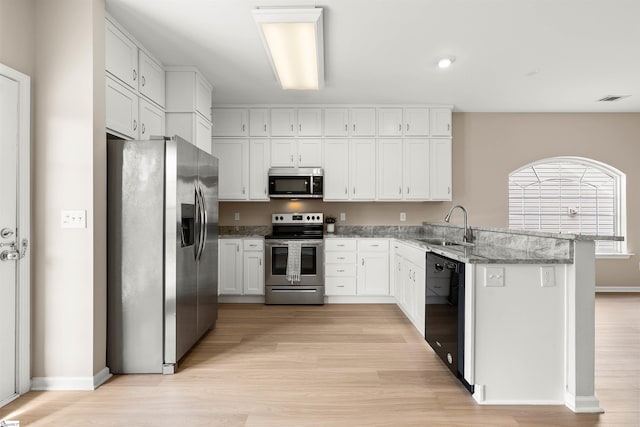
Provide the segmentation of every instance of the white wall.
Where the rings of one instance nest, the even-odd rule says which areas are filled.
[[[103,36],[104,2],[100,0],[36,0],[35,15],[36,30],[35,49],[36,64],[35,83],[35,146],[33,157],[33,294],[32,376],[37,378],[70,377],[90,378],[105,366],[106,321],[105,316],[106,250],[104,154],[104,58]],[[87,209],[87,229],[62,229],[59,224],[62,209]]]

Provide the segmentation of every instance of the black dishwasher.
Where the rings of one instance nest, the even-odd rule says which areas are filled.
[[[431,252],[427,252],[426,261],[425,339],[452,372],[472,394],[473,386],[467,383],[464,377],[464,325],[465,267],[464,263],[447,258]]]

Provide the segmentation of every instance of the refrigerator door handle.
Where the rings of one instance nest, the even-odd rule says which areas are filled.
[[[195,259],[196,263],[199,260],[202,249],[202,243],[203,229],[202,231],[203,223],[202,206],[199,192],[199,188],[196,183],[194,191],[195,197],[196,213],[196,217],[199,223],[198,231],[199,235],[198,236],[195,254]]]
[[[201,186],[198,186],[198,190],[200,198],[201,214],[202,217],[200,231],[201,229],[201,245],[199,254],[197,260],[198,261],[200,260],[205,249],[208,232],[207,227],[208,219],[208,215],[204,195],[203,191]]]

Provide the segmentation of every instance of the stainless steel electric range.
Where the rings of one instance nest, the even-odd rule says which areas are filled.
[[[265,251],[266,255],[265,278],[265,304],[324,304],[324,262],[323,239],[323,213],[279,213],[272,215],[272,234],[265,236]]]

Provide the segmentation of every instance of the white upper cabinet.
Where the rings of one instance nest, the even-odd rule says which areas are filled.
[[[430,131],[429,126],[429,108],[404,108],[404,135],[409,136],[428,136]]]
[[[402,116],[402,108],[380,108],[378,111],[378,136],[398,136],[402,135],[402,127],[403,123]]]
[[[166,110],[168,113],[173,112],[186,112],[197,113],[203,116],[207,120],[211,121],[212,86],[208,83],[197,69],[193,67],[179,67],[166,67],[165,77],[166,81]]]
[[[403,190],[405,200],[413,200],[417,201],[428,200],[430,197],[430,163],[429,159],[430,155],[429,139],[404,139],[404,185]]]
[[[226,140],[216,140],[212,147],[212,154],[219,158],[219,200],[247,200],[248,196],[247,185],[249,177],[249,170],[248,141],[243,139],[230,139]]]
[[[233,136],[248,136],[248,119],[247,109],[241,108],[213,108],[213,115],[212,132],[213,136],[224,136],[228,137]]]
[[[106,19],[105,26],[105,67],[106,71],[127,85],[137,90],[139,73],[138,70],[138,48],[134,41],[129,38],[112,23]]]
[[[126,138],[133,139],[137,139],[139,123],[138,118],[138,97],[130,88],[107,76],[105,80],[106,87],[105,92],[106,128],[117,133]]]
[[[271,167],[322,167],[322,141],[319,139],[272,139],[271,144]]]
[[[441,200],[448,201],[452,200],[452,146],[451,139],[432,139],[430,142],[430,174],[431,196],[431,200]]]
[[[296,109],[288,108],[275,108],[271,110],[271,136],[295,136],[297,124],[296,117]]]
[[[349,200],[349,139],[326,139],[324,142],[325,160],[324,173],[324,201],[334,201]]]
[[[431,108],[430,111],[430,130],[431,136],[445,136],[443,137],[451,136],[452,122],[452,117],[451,110],[447,108]]]
[[[351,111],[351,136],[376,136],[376,112],[375,108],[353,108]]]
[[[164,117],[165,113],[159,108],[152,103],[143,98],[139,98],[139,118],[140,122],[139,131],[139,138],[145,140],[150,139],[151,136],[165,136],[165,122]]]
[[[253,137],[265,137],[269,136],[269,109],[263,108],[249,109],[249,135]]]
[[[403,200],[403,141],[400,139],[378,139],[377,189],[377,200]]]
[[[199,72],[195,72],[195,110],[211,122],[212,119],[212,94],[213,88],[204,78]]]
[[[249,143],[249,200],[260,200],[269,201],[268,188],[268,171],[270,164],[270,147],[268,139],[252,139]]]
[[[375,139],[352,139],[350,142],[350,163],[349,167],[350,171],[350,196],[351,200],[374,200],[376,195],[376,181],[375,177],[376,167],[376,146]]]
[[[139,80],[139,89],[140,93],[148,98],[162,107],[165,105],[165,72],[162,66],[143,51],[139,51],[139,71],[140,75]]]
[[[326,108],[324,111],[324,131],[325,136],[331,136],[344,137],[349,135],[348,125],[349,126],[349,108]]]
[[[302,109],[298,109],[297,115],[298,123],[298,136],[322,136],[322,111],[318,108],[304,108]]]

